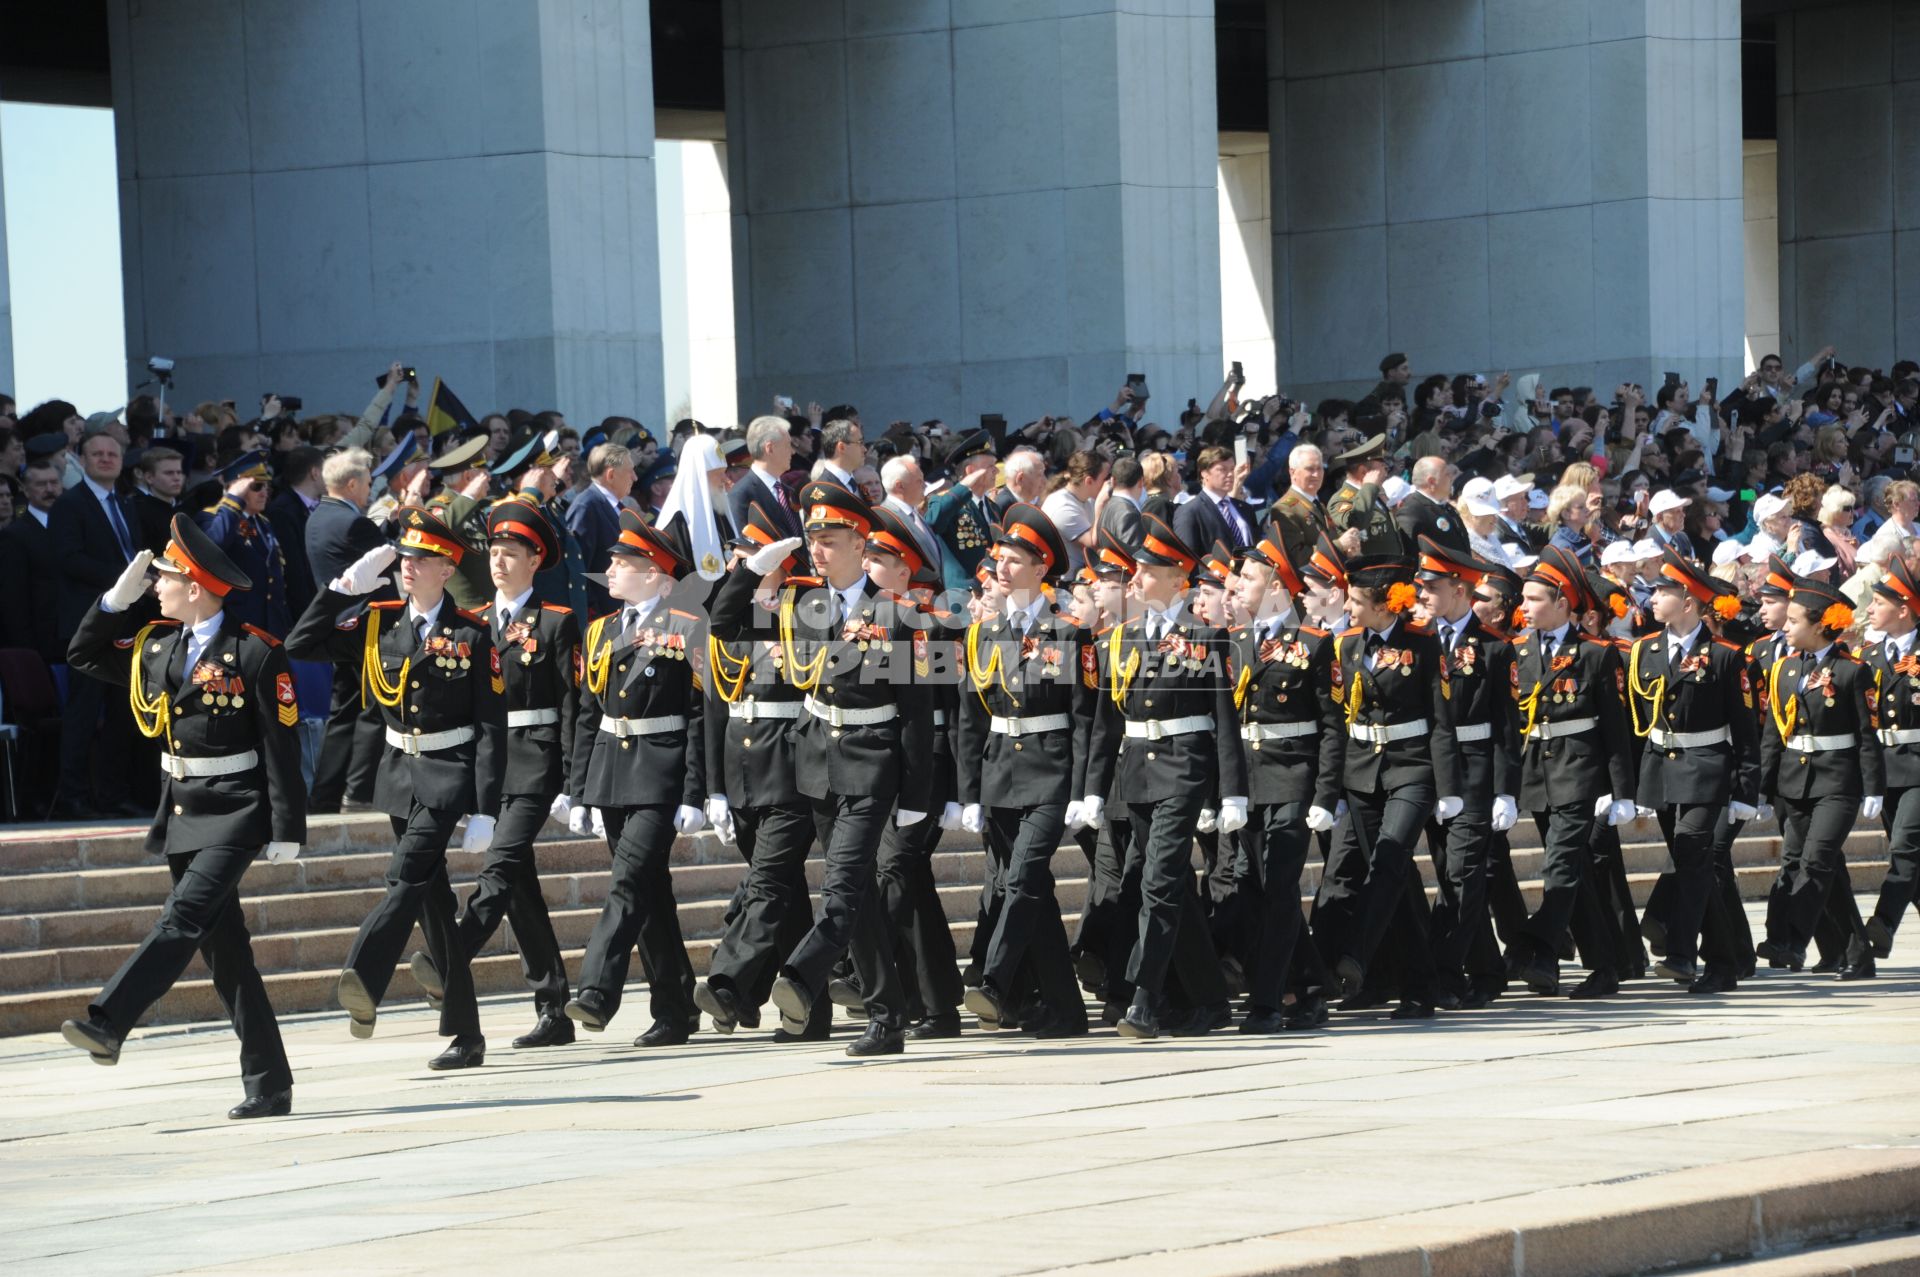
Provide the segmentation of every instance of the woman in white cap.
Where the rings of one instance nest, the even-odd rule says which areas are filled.
[[[1494,500],[1494,482],[1484,476],[1468,481],[1455,503],[1468,534],[1469,548],[1475,557],[1490,563],[1512,567],[1512,558],[1495,534],[1499,523],[1500,507]]]

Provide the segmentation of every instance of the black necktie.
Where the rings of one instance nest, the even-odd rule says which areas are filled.
[[[111,525],[122,553],[126,560],[131,561],[134,552],[127,526],[119,506],[119,496],[111,492],[104,501]]]
[[[183,626],[178,633],[176,646],[168,661],[167,670],[167,685],[170,690],[177,690],[184,685],[187,666],[186,660],[191,640],[191,631]]]
[[[1386,646],[1385,638],[1377,632],[1369,631],[1366,639],[1365,652],[1369,657]]]

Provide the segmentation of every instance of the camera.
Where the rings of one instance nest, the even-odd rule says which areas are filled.
[[[175,363],[174,359],[157,356],[150,356],[147,362],[147,369],[163,387],[171,387]]]

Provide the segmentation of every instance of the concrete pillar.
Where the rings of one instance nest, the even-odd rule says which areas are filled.
[[[5,200],[4,181],[0,179],[0,390],[10,395],[16,393],[11,314],[10,277],[5,229]],[[19,406],[18,411],[24,412],[34,405]]]
[[[1274,335],[1270,149],[1265,134],[1221,134],[1219,172],[1222,327],[1223,359],[1241,362],[1249,377],[1248,394],[1257,396],[1271,390],[1276,358]]]
[[[1109,402],[1127,372],[1144,372],[1164,403],[1213,390],[1221,376],[1216,187],[1217,137],[1210,0],[1141,6],[1106,0],[1039,6],[1020,0],[906,0],[881,5],[822,0],[726,0],[727,131],[732,207],[741,414],[757,412],[776,394],[855,403],[869,423],[937,415],[955,422],[996,410],[1015,422],[1048,413],[1084,416]]]
[[[1781,341],[1788,361],[1800,360],[1831,343],[1845,362],[1886,367],[1920,347],[1920,120],[1920,9],[1902,0],[1882,0],[1786,13],[1776,19]]]
[[[1269,0],[1276,340],[1283,386],[1307,398],[1370,388],[1382,354],[1407,351],[1417,371],[1540,371],[1550,384],[1659,383],[1659,370],[1737,378],[1742,358],[1743,308],[1738,0]]]
[[[476,414],[498,406],[554,407],[585,423],[615,411],[658,423],[662,410],[649,15],[647,0],[115,0],[109,5],[114,105],[118,124],[129,364],[158,353],[178,359],[178,397],[301,393],[311,408],[357,410],[372,392],[374,375],[395,357],[445,379]]]

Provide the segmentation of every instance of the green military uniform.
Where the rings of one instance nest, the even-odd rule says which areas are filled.
[[[1402,553],[1402,543],[1398,528],[1377,484],[1369,483],[1356,486],[1349,478],[1328,503],[1328,518],[1338,533],[1357,528],[1361,535],[1360,555],[1391,555]]]

